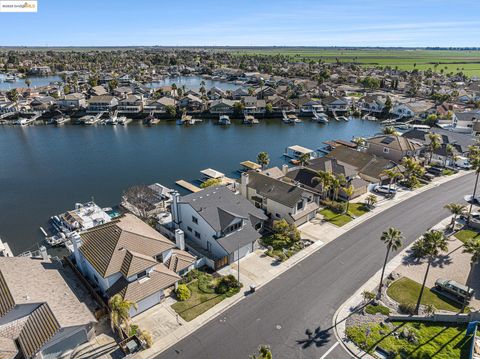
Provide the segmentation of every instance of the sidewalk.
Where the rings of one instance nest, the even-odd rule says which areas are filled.
[[[341,305],[334,315],[332,326],[333,326],[335,335],[338,341],[344,348],[348,352],[356,358],[362,358],[375,359],[372,356],[360,349],[346,337],[345,333],[346,327],[346,320],[352,313],[351,308],[354,308],[363,302],[362,292],[367,291],[376,292],[380,279],[382,269],[380,268],[371,278],[354,293],[354,295]],[[385,279],[391,273],[395,271],[398,267],[402,265],[402,260],[415,242],[411,242],[413,243],[406,247],[393,258],[385,267]],[[431,228],[433,229],[443,229],[451,222],[451,215]]]
[[[263,255],[263,251],[258,250],[244,258],[240,262],[240,281],[244,284],[241,292],[232,297],[227,298],[206,312],[189,322],[186,322],[180,318],[180,324],[167,335],[163,336],[161,340],[155,342],[151,348],[137,354],[134,358],[150,358],[164,351],[174,344],[192,333],[246,297],[245,293],[252,284],[258,289],[300,262],[330,242],[334,240],[356,226],[366,221],[376,215],[418,194],[438,186],[443,183],[456,179],[471,172],[462,172],[456,174],[439,178],[427,185],[414,191],[404,190],[399,191],[394,199],[390,200],[381,198],[374,209],[358,218],[353,220],[342,227],[338,227],[327,222],[316,219],[299,227],[303,239],[311,239],[314,243],[294,255],[284,262],[277,264],[273,258]],[[223,275],[229,274],[238,275],[237,262],[220,270],[219,273]],[[355,293],[360,295],[364,288]]]

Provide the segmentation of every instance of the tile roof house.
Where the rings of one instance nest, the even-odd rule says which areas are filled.
[[[0,262],[0,358],[15,358],[17,354],[26,358],[58,357],[63,353],[73,349],[77,346],[86,342],[94,337],[93,326],[96,320],[83,302],[82,304],[62,276],[62,264],[26,257],[17,257],[5,258],[1,257]]]
[[[338,146],[324,157],[330,158],[334,158],[343,163],[345,163],[357,169],[359,177],[371,183],[379,183],[386,177],[381,174],[386,169],[398,168],[400,171],[401,169],[398,164],[385,158],[360,151],[344,146]]]
[[[176,227],[181,229],[185,233],[186,245],[214,262],[208,264],[216,269],[220,268],[241,258],[255,250],[260,236],[258,232],[267,218],[261,209],[257,208],[240,195],[234,193],[225,186],[210,187],[201,191],[181,197],[177,193],[173,195],[172,211],[173,221]]]
[[[240,193],[258,208],[264,209],[271,221],[284,218],[287,222],[299,225],[303,224],[314,218],[319,207],[319,197],[316,193],[279,179],[273,178],[267,175],[253,171],[242,173],[240,187]]]
[[[418,156],[423,148],[424,146],[421,144],[399,135],[379,135],[367,139],[365,147],[367,153],[385,158],[399,163],[404,157],[411,156]]]
[[[107,298],[119,293],[124,299],[133,301],[138,304],[138,311],[132,308],[129,313],[132,317],[159,303],[164,298],[164,290],[175,285],[181,279],[180,275],[193,268],[196,258],[183,250],[183,236],[176,237],[179,248],[177,251],[174,244],[147,224],[131,214],[127,214],[118,219],[80,234],[74,242],[74,252],[77,264],[80,270],[93,284],[97,285]],[[182,259],[179,265],[171,266],[171,261],[178,257]]]

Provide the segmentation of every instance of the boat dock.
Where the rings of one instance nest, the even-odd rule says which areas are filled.
[[[198,187],[184,180],[180,180],[176,181],[176,183],[177,185],[190,191],[194,193],[201,191],[201,188]]]

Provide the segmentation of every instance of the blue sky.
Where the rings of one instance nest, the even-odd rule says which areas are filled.
[[[241,0],[237,1],[189,0],[176,1],[156,0],[38,0],[39,13],[0,13],[0,46],[119,46],[123,45],[204,46],[263,46],[267,45],[292,46],[480,46],[480,1],[450,0],[338,0],[334,1],[316,0]]]

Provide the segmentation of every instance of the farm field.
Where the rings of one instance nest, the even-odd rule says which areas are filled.
[[[344,62],[355,62],[368,66],[389,66],[403,70],[412,70],[416,68],[420,70],[430,69],[434,71],[448,73],[452,72],[455,73],[461,71],[468,76],[480,75],[480,51],[476,50],[441,50],[419,49],[360,48],[358,49],[350,48],[346,49],[338,48],[323,48],[301,47],[296,48],[282,47],[270,47],[266,48],[241,48],[229,49],[237,55],[247,54],[270,55],[283,55],[298,59],[298,61],[321,60],[327,62],[333,62],[337,61]]]

